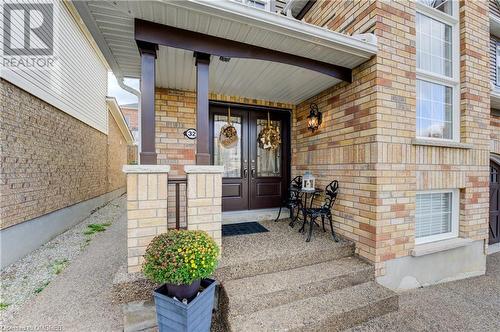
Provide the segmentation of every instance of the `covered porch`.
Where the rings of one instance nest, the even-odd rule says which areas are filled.
[[[244,4],[232,1],[210,2],[193,1],[171,2],[156,1],[131,3],[107,1],[103,2],[75,2],[76,7],[118,78],[129,77],[140,78],[141,145],[140,165],[123,169],[128,173],[129,209],[129,272],[139,270],[143,251],[153,236],[172,227],[207,230],[220,242],[224,195],[223,191],[225,165],[214,165],[210,105],[223,103],[224,107],[246,108],[250,113],[261,107],[264,112],[288,112],[289,139],[280,157],[290,161],[281,170],[282,183],[273,185],[281,195],[285,192],[294,168],[291,153],[294,138],[307,132],[307,128],[297,128],[294,124],[301,119],[293,112],[297,105],[333,86],[352,83],[353,69],[370,59],[377,51],[376,40],[372,34],[349,36],[324,29],[286,16],[249,7]],[[253,176],[252,158],[241,157],[241,175]],[[189,129],[196,129],[196,139],[192,140],[184,133]],[[275,190],[264,185],[262,191]]]

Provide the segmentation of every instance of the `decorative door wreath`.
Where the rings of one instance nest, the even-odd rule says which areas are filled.
[[[228,122],[221,128],[218,141],[221,146],[227,149],[234,147],[238,142],[238,136],[236,128],[232,125],[231,118],[230,107],[228,107]]]
[[[268,150],[275,150],[280,146],[281,142],[280,132],[278,128],[271,125],[270,116],[269,111],[267,115],[268,117],[266,126],[262,129],[258,135],[258,144],[261,149]]]

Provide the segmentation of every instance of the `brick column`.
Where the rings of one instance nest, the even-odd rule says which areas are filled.
[[[223,166],[186,165],[184,168],[187,176],[187,207],[188,211],[187,218],[187,225],[189,230],[203,230],[210,234],[215,240],[220,247],[221,245],[221,212],[222,180]]]
[[[143,260],[143,255],[147,246],[154,236],[167,231],[167,203],[168,173],[171,166],[159,165],[124,165],[123,170],[127,175],[127,215],[128,219],[127,234],[128,262],[128,272],[131,273],[140,271]]]

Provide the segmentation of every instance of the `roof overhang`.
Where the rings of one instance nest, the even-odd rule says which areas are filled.
[[[263,48],[336,66],[352,69],[371,58],[378,51],[374,38],[370,42],[305,23],[289,17],[249,7],[237,2],[229,1],[157,1],[78,1],[74,2],[82,18],[117,76],[138,78],[140,74],[140,57],[135,42],[134,23],[137,19]],[[292,103],[299,102],[341,81],[341,80],[310,69],[301,68],[291,64],[271,62],[264,59],[233,59],[228,63],[217,63],[219,59],[212,59],[210,70],[210,90],[215,93],[228,95],[237,92],[238,96]],[[168,88],[194,90],[194,65],[193,52],[189,50],[182,50],[167,45],[159,48],[157,66],[157,86]],[[262,91],[267,92],[264,97]]]
[[[134,144],[134,139],[132,134],[120,109],[120,107],[114,97],[106,97],[106,101],[108,109],[119,128],[125,140],[129,145]]]

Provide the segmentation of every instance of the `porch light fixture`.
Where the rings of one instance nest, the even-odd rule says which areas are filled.
[[[319,111],[318,106],[314,103],[313,102],[310,106],[310,112],[308,117],[307,118],[307,128],[313,132],[317,130],[322,123],[322,113]]]

